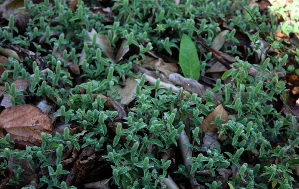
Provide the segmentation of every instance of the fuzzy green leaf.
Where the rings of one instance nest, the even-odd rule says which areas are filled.
[[[184,34],[181,40],[180,47],[179,59],[179,63],[183,72],[184,76],[187,78],[191,78],[195,80],[198,80],[200,75],[200,64],[196,48],[193,42],[189,36]]]

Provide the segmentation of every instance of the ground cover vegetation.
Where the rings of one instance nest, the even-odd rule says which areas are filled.
[[[0,122],[0,188],[150,188],[231,188],[299,188],[298,111],[296,104],[298,96],[299,53],[298,46],[299,27],[298,1],[278,1],[180,0],[125,0],[81,1],[66,0],[44,1],[13,0],[1,2],[0,57],[0,92],[1,97]]]

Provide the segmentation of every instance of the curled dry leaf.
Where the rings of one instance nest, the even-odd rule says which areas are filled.
[[[169,76],[169,74],[176,73],[177,73],[179,69],[178,66],[174,63],[166,63],[160,58],[157,59],[149,56],[146,56],[146,59],[140,61],[143,68],[154,70],[158,70],[165,74],[168,78]]]
[[[102,100],[106,99],[107,100],[104,104],[104,106],[109,108],[117,110],[118,114],[118,119],[122,119],[122,118],[127,116],[127,113],[126,113],[124,104],[118,103],[118,102],[113,100],[108,97],[104,96],[106,95],[98,94],[92,94],[93,98],[96,99],[98,95],[99,96],[100,96]],[[87,95],[89,94],[84,94]]]
[[[296,46],[299,46],[299,33],[294,33],[293,37],[290,39],[290,43]]]
[[[222,120],[225,120],[220,123],[222,124],[226,123],[228,120],[228,115],[224,108],[223,108],[222,104],[221,104],[217,106],[213,112],[212,112],[205,118],[200,126],[205,134],[207,131],[211,131],[215,132],[218,131],[218,127],[217,124],[211,124],[211,122],[215,121],[217,116],[220,115]]]
[[[42,132],[49,134],[52,130],[52,125],[53,121],[45,114],[41,110],[35,106],[30,104],[26,104],[24,105],[17,105],[13,107],[10,107],[2,111],[0,115],[0,129],[4,129],[8,134],[9,132],[11,136],[11,140],[16,141],[14,142],[20,144],[33,145],[40,145],[41,141],[42,141],[41,136]]]
[[[222,185],[224,188],[227,184],[227,182],[229,178],[232,174],[232,171],[228,169],[222,169],[218,170],[218,172],[220,176],[217,178],[223,183]]]
[[[128,41],[124,39],[122,42],[120,47],[115,58],[115,63],[117,63],[121,60],[122,60],[124,55],[130,50],[129,46],[124,47],[124,44]]]
[[[1,54],[6,57],[11,57],[19,61],[19,62],[23,62],[23,58],[18,55],[14,50],[8,49],[3,49],[5,48],[1,49],[0,50],[0,54]]]
[[[224,30],[224,31],[219,32],[215,38],[214,38],[210,47],[216,50],[220,50],[224,44],[226,39],[226,36],[225,35],[227,34],[228,30]]]

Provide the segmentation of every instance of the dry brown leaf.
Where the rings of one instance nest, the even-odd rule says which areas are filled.
[[[23,58],[18,55],[14,50],[8,49],[3,49],[5,48],[1,49],[0,50],[0,54],[2,54],[2,55],[7,57],[11,57],[19,61],[19,62],[23,62]]]
[[[28,145],[35,145],[41,143],[41,133],[43,132],[48,134],[53,130],[52,125],[53,121],[45,114],[41,110],[35,106],[30,104],[26,104],[24,105],[17,105],[13,107],[10,107],[4,110],[0,115],[0,129],[4,129],[11,134],[11,139],[18,143],[25,143]]]
[[[179,69],[177,65],[174,63],[166,63],[160,58],[157,59],[149,56],[146,56],[146,58],[147,59],[139,61],[141,62],[141,66],[147,69],[155,70],[159,70],[160,71],[166,75],[166,77],[169,77],[169,74],[176,73],[177,73]]]
[[[67,66],[73,74],[80,75],[80,69],[78,64],[74,64],[72,60],[71,64],[70,64]]]
[[[218,127],[217,124],[211,124],[211,122],[215,121],[217,116],[220,115],[222,120],[226,120],[220,123],[223,124],[227,122],[228,120],[228,115],[224,108],[223,108],[222,104],[221,104],[217,106],[213,112],[212,112],[205,118],[200,126],[205,134],[207,131],[211,131],[215,132],[218,131]]]
[[[126,84],[124,88],[123,88],[119,85],[114,86],[118,89],[118,92],[120,95],[121,96],[116,99],[121,99],[121,103],[124,104],[128,105],[134,98],[133,95],[133,93],[136,93],[136,90],[138,83],[134,78],[131,77],[126,80]],[[112,90],[112,94],[114,91],[115,90]]]
[[[122,43],[119,49],[115,58],[115,63],[117,63],[121,60],[122,60],[124,55],[130,50],[129,46],[124,47],[124,44],[128,41],[124,39],[122,42]]]
[[[215,38],[214,38],[210,47],[216,50],[220,50],[224,44],[226,40],[226,36],[225,35],[227,34],[228,30],[224,30],[224,31],[219,32]]]
[[[1,4],[0,5],[0,14],[1,16],[6,9],[6,5],[10,3],[10,1],[8,0],[4,0],[6,1]]]
[[[64,134],[64,130],[65,128],[69,128],[69,135],[71,136],[78,133],[78,129],[76,128],[72,129],[71,126],[71,124],[62,124],[64,125],[60,125],[54,129],[51,133],[54,137],[56,133],[60,133],[58,134],[62,135]]]

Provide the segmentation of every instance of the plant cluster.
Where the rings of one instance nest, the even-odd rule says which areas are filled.
[[[37,165],[42,169],[47,169],[47,175],[43,175],[38,182],[38,188],[76,188],[67,185],[63,178],[69,171],[60,163],[64,151],[74,146],[78,151],[88,146],[96,151],[104,150],[107,154],[102,157],[111,163],[111,170],[113,175],[112,184],[124,188],[166,188],[163,179],[170,175],[179,175],[189,179],[191,174],[208,170],[212,174],[195,177],[197,182],[211,188],[218,188],[226,183],[214,179],[221,170],[234,166],[238,169],[237,174],[228,178],[227,182],[230,188],[268,188],[269,184],[277,188],[291,188],[298,184],[290,167],[298,165],[297,148],[299,141],[296,131],[296,118],[291,115],[284,116],[270,104],[278,99],[286,100],[284,95],[287,90],[283,81],[279,81],[277,70],[285,71],[283,66],[287,59],[287,55],[272,57],[268,56],[262,65],[254,65],[237,57],[231,69],[225,72],[221,79],[217,80],[215,87],[201,98],[195,94],[186,95],[182,88],[176,93],[163,87],[158,79],[154,87],[146,85],[146,75],[138,78],[137,74],[132,72],[133,63],[145,58],[145,54],[151,50],[170,55],[179,50],[179,40],[185,33],[195,42],[197,35],[202,35],[205,43],[208,47],[220,30],[219,25],[215,20],[219,17],[229,21],[228,25],[241,31],[257,30],[265,35],[272,48],[279,49],[282,45],[274,41],[272,34],[277,28],[274,23],[274,15],[261,15],[256,5],[252,8],[246,7],[247,12],[243,14],[241,10],[249,1],[207,0],[182,0],[180,5],[175,5],[174,0],[147,0],[143,1],[115,0],[112,10],[118,13],[113,24],[105,24],[106,18],[100,12],[94,13],[80,0],[76,10],[69,8],[67,2],[56,0],[52,7],[49,0],[36,4],[25,0],[24,10],[29,10],[31,18],[24,33],[19,33],[19,29],[14,24],[14,15],[10,16],[8,26],[0,29],[0,39],[3,44],[17,46],[27,49],[32,49],[47,62],[47,72],[42,71],[38,62],[26,57],[22,63],[15,59],[9,58],[10,63],[2,63],[5,69],[0,78],[0,82],[5,84],[5,94],[9,94],[12,106],[29,103],[34,97],[51,99],[59,111],[56,115],[61,123],[79,123],[87,133],[71,135],[68,128],[64,128],[64,134],[41,134],[42,141],[41,146],[27,146],[25,150],[16,149],[8,134],[0,140],[1,171],[13,166],[7,162],[9,158],[23,159],[28,161],[32,170]],[[218,134],[226,137],[222,141],[222,147],[207,149],[202,154],[198,146],[202,143],[199,136],[202,132],[199,126],[208,114],[216,108],[213,100],[215,93],[224,98],[220,102],[230,114],[237,115],[224,124],[219,115],[213,123],[218,124]],[[121,77],[135,77],[138,82],[133,108],[123,120],[117,123],[115,132],[106,125],[116,119],[120,112],[104,107],[107,100],[96,94],[104,94],[114,101],[120,96],[115,84],[124,85]],[[161,155],[171,148],[177,148],[180,135],[186,128],[185,119],[191,120],[188,124],[191,136],[188,146],[194,151],[193,156],[188,158],[194,162],[189,172],[186,165],[180,164],[170,173],[170,167],[175,164],[172,160],[163,159]],[[139,49],[138,53],[133,54],[117,63],[102,54],[106,51],[96,42],[97,34],[105,34],[109,40],[114,51],[122,38],[126,40],[124,47],[133,46]],[[234,44],[230,47],[222,46],[223,52],[235,55],[241,54],[237,48],[236,30],[226,33],[226,40]],[[259,50],[261,45],[259,32],[252,34],[247,33],[252,43],[246,58],[254,54],[251,49]],[[201,74],[205,71],[212,54],[205,51],[200,45],[196,45],[198,49],[203,52],[204,60],[200,60]],[[15,185],[22,181],[21,175],[23,171],[21,165],[17,165],[9,183]],[[30,83],[29,90],[18,90],[13,82],[19,78],[25,79]],[[247,162],[240,162],[246,151],[250,153],[256,149],[258,156]],[[81,72],[80,78],[71,71],[70,65],[78,66]],[[297,23],[292,29],[281,26],[284,32],[296,32],[298,28]],[[297,19],[295,8],[286,7],[292,14],[291,18]],[[251,67],[259,71],[254,77],[247,72]],[[234,88],[231,83],[224,84],[223,80],[229,77],[236,84]],[[271,142],[279,138],[283,138],[281,143],[274,147]],[[285,10],[281,10],[274,6],[270,9],[284,15]],[[86,33],[94,28],[96,32],[91,38]],[[232,6],[241,8],[235,13],[230,12]],[[80,62],[83,50],[86,55],[84,60]],[[278,159],[277,163],[272,163],[274,159]],[[270,24],[266,23],[270,16]]]

